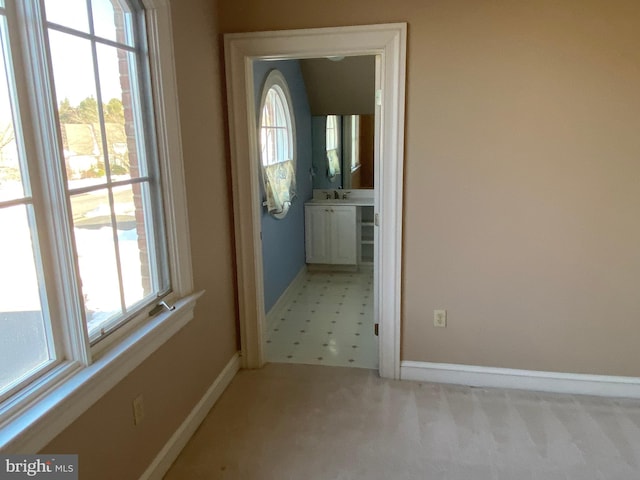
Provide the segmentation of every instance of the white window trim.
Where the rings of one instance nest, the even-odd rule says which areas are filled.
[[[158,152],[161,172],[171,279],[176,310],[163,312],[134,329],[127,330],[109,350],[102,351],[99,357],[91,363],[86,332],[77,330],[68,335],[71,344],[63,348],[74,361],[67,361],[34,383],[32,396],[18,403],[15,413],[0,425],[0,452],[35,453],[43,448],[99,399],[123,379],[192,319],[196,301],[203,292],[194,293],[185,181],[180,128],[170,9],[169,0],[142,0],[145,8],[158,144]],[[64,284],[61,311],[77,308],[64,291],[74,287]],[[66,268],[65,259],[56,258],[57,268]],[[37,63],[26,59],[31,67]]]

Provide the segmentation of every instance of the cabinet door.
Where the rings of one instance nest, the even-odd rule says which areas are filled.
[[[329,239],[330,227],[329,223],[330,215],[329,207],[315,206],[305,206],[305,239],[306,263],[330,263],[330,250]]]
[[[331,264],[354,265],[357,263],[356,206],[335,206],[331,208],[330,216],[331,218],[331,226],[330,230],[331,236]]]

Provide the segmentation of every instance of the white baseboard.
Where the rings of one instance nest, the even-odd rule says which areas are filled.
[[[615,376],[548,372],[438,363],[403,361],[401,365],[400,378],[406,380],[452,384],[479,387],[503,388],[573,394],[578,394],[608,397],[616,397],[640,399],[640,378]]]
[[[231,359],[184,421],[168,441],[149,466],[141,476],[139,480],[161,480],[213,406],[230,383],[240,368],[240,358],[237,352]]]
[[[266,323],[268,329],[272,328],[280,316],[280,313],[283,308],[293,300],[292,296],[301,282],[304,281],[305,275],[307,271],[307,266],[303,265],[301,269],[266,315]]]

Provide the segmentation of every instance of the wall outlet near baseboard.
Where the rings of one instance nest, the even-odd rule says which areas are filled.
[[[446,319],[447,315],[446,310],[434,310],[433,315],[433,323],[434,327],[445,328],[446,326]]]

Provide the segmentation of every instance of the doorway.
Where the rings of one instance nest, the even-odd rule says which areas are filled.
[[[259,163],[255,123],[256,113],[253,83],[253,61],[258,60],[292,59],[368,55],[376,55],[376,104],[379,111],[376,127],[380,133],[375,152],[376,190],[374,202],[375,220],[375,255],[374,281],[375,297],[374,314],[380,326],[379,371],[382,377],[398,378],[400,363],[400,321],[402,234],[402,179],[403,167],[406,24],[381,25],[225,35],[225,44],[232,166],[242,358],[244,368],[260,368],[264,363],[264,341],[265,319],[260,218],[262,203],[259,193]]]
[[[310,364],[378,369],[378,338],[375,334],[374,319],[373,257],[374,143],[376,56],[253,61],[253,68],[261,170],[261,196],[267,204],[267,189],[288,194],[292,184],[295,197],[281,212],[273,199],[261,212],[264,303],[266,315],[265,342],[265,359],[269,362]],[[279,91],[283,94],[277,105],[285,115],[276,116],[273,102]],[[266,123],[280,121],[281,135],[270,134],[273,128]],[[273,85],[272,78],[279,78],[278,91]],[[273,170],[284,170],[281,176],[274,176]],[[288,188],[275,187],[285,184]]]

